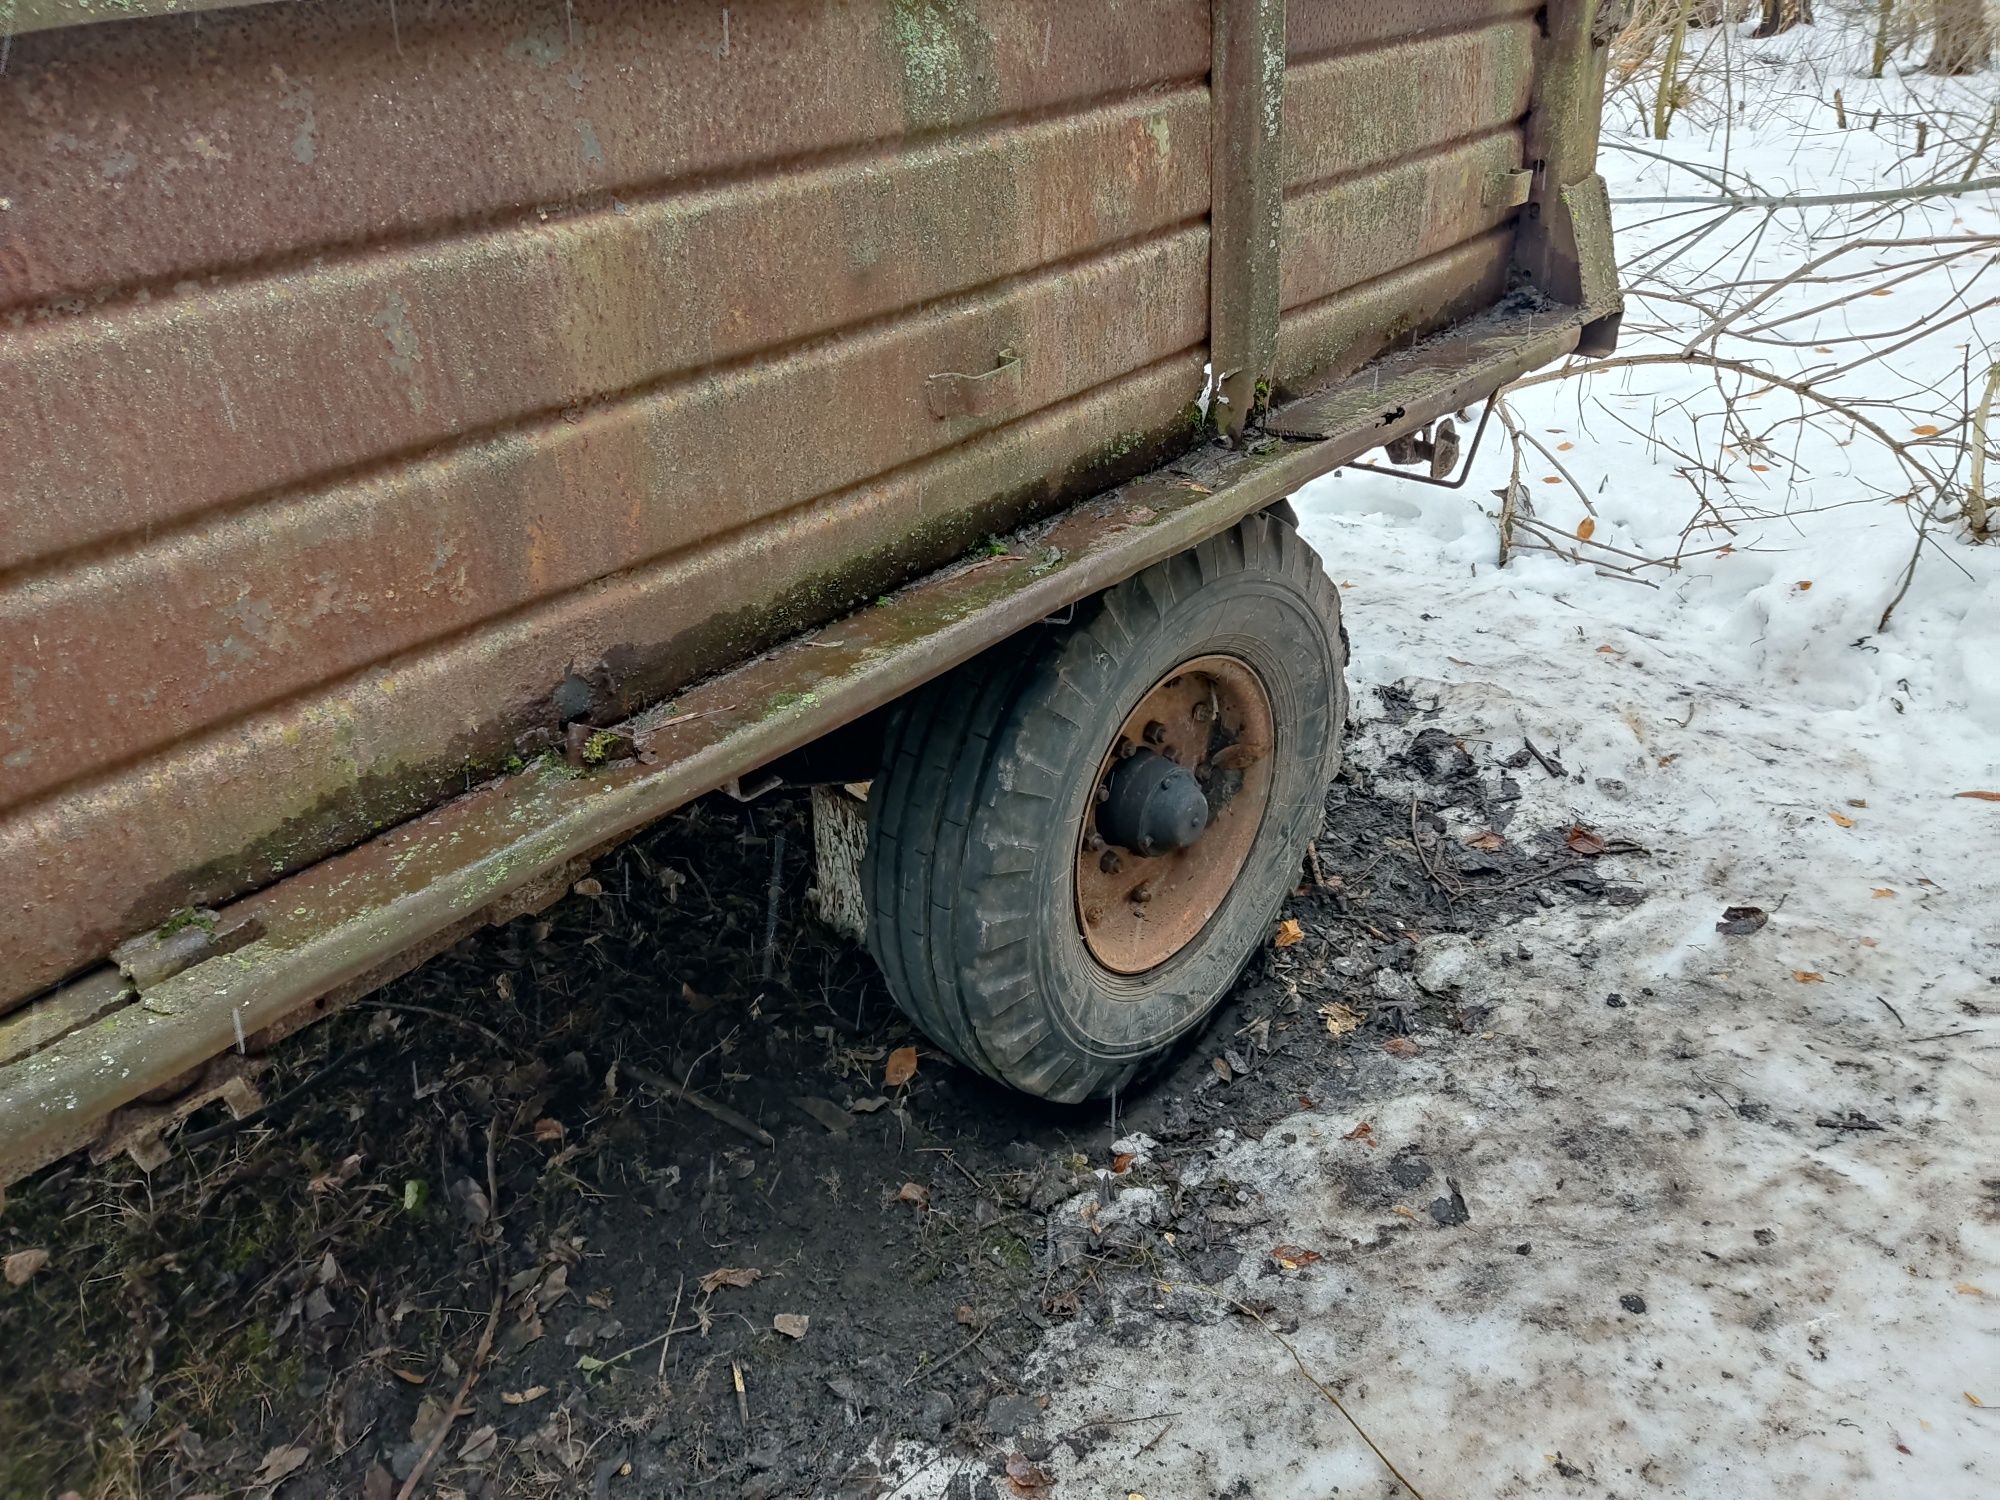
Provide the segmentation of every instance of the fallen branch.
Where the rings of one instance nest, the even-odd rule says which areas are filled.
[[[1613,198],[1614,206],[1710,205],[1725,211],[1757,208],[1774,210],[1896,201],[1911,201],[2000,189],[2000,177],[1988,177],[1956,182],[1944,182],[1826,194],[1772,195],[1673,195]]]
[[[699,1093],[645,1066],[626,1060],[619,1065],[624,1072],[644,1086],[693,1106],[746,1137],[768,1148],[775,1148],[775,1137],[742,1114]]]

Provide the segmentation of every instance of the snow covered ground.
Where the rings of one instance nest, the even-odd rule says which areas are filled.
[[[1558,908],[1481,940],[1433,939],[1424,983],[1495,1005],[1484,1035],[1427,1038],[1417,1059],[1329,1046],[1330,1108],[1301,1113],[1254,1142],[1219,1139],[1182,1174],[1226,1178],[1267,1218],[1257,1244],[1307,1246],[1324,1259],[1280,1273],[1256,1247],[1212,1294],[1265,1306],[1267,1327],[1233,1314],[1054,1332],[1023,1381],[1049,1394],[1049,1433],[1108,1417],[1173,1414],[1048,1460],[1058,1494],[1162,1497],[1391,1495],[1391,1477],[1278,1336],[1424,1496],[1995,1496],[2000,1472],[2000,803],[1959,795],[2000,789],[2000,546],[1970,546],[1962,526],[1933,525],[1906,597],[1877,629],[1914,550],[1921,507],[1895,457],[1839,419],[1786,424],[1797,398],[1747,379],[1729,388],[1773,444],[1721,446],[1718,391],[1708,371],[1646,365],[1533,386],[1512,407],[1595,505],[1594,537],[1636,557],[1687,556],[1643,585],[1543,551],[1495,568],[1494,488],[1508,477],[1506,443],[1490,443],[1475,483],[1455,495],[1350,472],[1298,496],[1305,531],[1344,588],[1357,716],[1379,714],[1374,687],[1401,682],[1487,764],[1532,741],[1561,757],[1567,779],[1518,772],[1525,797],[1507,835],[1578,822],[1646,846],[1643,905]],[[1728,170],[1739,191],[1828,193],[1919,179],[1937,163],[1908,159],[1916,108],[1990,109],[1996,79],[1867,83],[1848,72],[1853,45],[1818,31],[1780,45],[1737,41],[1742,109],[1686,121],[1667,145],[1617,136],[1603,156],[1615,200],[1706,190],[1695,176],[1618,143]],[[2000,198],[1952,197],[1867,229],[1854,209],[1738,215],[1654,285],[1689,290],[1784,273],[1855,234],[1918,238],[2000,230]],[[1783,330],[1801,343],[1721,346],[1785,376],[1846,361],[1989,294],[1990,246]],[[2000,319],[1982,312],[1860,368],[1837,388],[1899,401],[1873,415],[1900,439],[1940,417]],[[1434,1185],[1400,1203],[1356,1188],[1358,1171],[1412,1145],[1463,1193],[1470,1221],[1441,1227],[1424,1210]],[[1530,450],[1522,472],[1544,527],[1574,536],[1587,511],[1549,459]],[[1621,253],[1629,266],[1695,222],[1634,203],[1620,209]],[[1376,717],[1354,754],[1379,768],[1409,734]],[[1879,131],[1834,129],[1825,100],[1836,86],[1851,118],[1892,117]],[[1762,317],[1826,302],[1827,285],[1786,288]],[[942,1494],[955,1465],[930,1463],[898,1495]],[[1686,533],[1701,483],[1728,526]],[[1635,299],[1632,323],[1670,324],[1692,311]],[[1717,931],[1734,905],[1769,914],[1760,931]],[[1629,332],[1624,353],[1676,348],[1681,339]]]

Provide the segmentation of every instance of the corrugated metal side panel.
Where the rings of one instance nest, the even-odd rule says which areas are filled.
[[[1387,0],[1379,4],[1343,3],[1339,0],[1292,0],[1286,11],[1286,46],[1289,64],[1294,67],[1335,54],[1350,53],[1418,38],[1435,39],[1446,34],[1484,28],[1498,21],[1531,19],[1544,5],[1544,0]]]
[[[401,0],[394,6],[337,0],[299,2],[19,37],[0,88],[0,148],[10,152],[9,256],[0,270],[0,308],[152,285],[327,248],[422,236],[504,215],[747,171],[930,132],[1074,105],[1118,90],[1206,75],[1208,5],[1184,0],[1020,0],[954,5],[787,0],[725,5],[707,0]]]
[[[1416,0],[1400,7],[1294,6],[1288,9],[1288,70],[1284,109],[1285,228],[1281,244],[1281,298],[1285,311],[1273,388],[1289,396],[1341,378],[1377,355],[1489,304],[1505,290],[1515,210],[1494,189],[1497,180],[1523,166],[1523,125],[1532,92],[1537,27],[1531,11],[1516,0]]]
[[[184,904],[212,902],[265,883],[303,863],[301,850],[342,848],[465,786],[519,728],[583,714],[611,721],[687,682],[874,596],[942,555],[955,556],[1075,492],[1092,492],[1170,455],[1182,441],[1171,437],[1106,454],[1100,434],[1173,431],[1201,381],[1203,353],[1197,349],[880,479],[666,560],[594,583],[538,609],[334,682],[0,819],[0,871],[6,871],[10,907],[35,919],[0,924],[0,976],[59,975],[77,952],[97,952]],[[826,578],[828,558],[855,559],[836,583]],[[736,609],[718,613],[701,601],[734,600]]]
[[[1196,219],[1206,211],[1206,94],[1191,86],[1011,127],[994,127],[907,151],[888,150],[739,185],[623,199],[614,207],[514,223],[227,281],[33,324],[0,339],[0,408],[10,415],[8,493],[22,508],[0,538],[0,571],[72,547],[147,531],[321,475],[620,393],[638,393],[679,375],[1007,278]]]
[[[408,816],[568,719],[614,717],[961,552],[982,535],[1143,468],[1189,440],[1207,319],[1207,0],[916,6],[785,0],[755,6],[580,4],[402,2],[395,11],[306,3],[24,37],[0,86],[0,165],[23,184],[0,256],[0,391],[24,404],[23,459],[0,484],[0,754],[0,884],[20,897],[0,931],[0,1009],[189,902],[223,900]]]
[[[0,688],[0,799],[11,803],[72,779],[79,770],[121,762],[348,671],[803,504],[1201,343],[1207,326],[1207,234],[1199,226],[775,358],[763,358],[638,398],[610,402],[340,484],[272,501],[0,592],[0,659],[34,664],[38,679]],[[926,378],[939,371],[992,370],[1003,350],[1017,351],[1019,376],[1012,399],[985,413],[938,420],[927,407]],[[59,713],[80,694],[90,703],[145,706],[141,713]],[[716,610],[743,602],[724,597],[689,601]]]

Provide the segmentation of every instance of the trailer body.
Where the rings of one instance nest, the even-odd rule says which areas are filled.
[[[685,0],[200,3],[196,0],[0,0],[0,411],[0,910],[0,1181],[82,1146],[149,1153],[160,1128],[213,1098],[251,1108],[258,1057],[277,1038],[477,928],[551,900],[603,848],[693,796],[743,777],[1020,629],[1565,352],[1603,346],[1618,313],[1596,139],[1609,18],[1593,0],[1419,0],[1375,7],[1257,0]]]

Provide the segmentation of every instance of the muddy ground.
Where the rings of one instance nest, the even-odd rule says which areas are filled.
[[[1482,1005],[1428,994],[1413,971],[1419,936],[1483,932],[1553,903],[1632,904],[1641,852],[1559,832],[1467,841],[1466,828],[1505,831],[1521,778],[1564,774],[1543,750],[1459,740],[1420,703],[1388,699],[1404,747],[1383,766],[1350,765],[1328,794],[1326,825],[1279,927],[1211,1023],[1146,1090],[1108,1106],[1050,1109],[983,1083],[939,1054],[900,1017],[867,959],[806,916],[812,847],[803,793],[695,805],[610,858],[549,912],[485,933],[285,1048],[255,1119],[196,1118],[162,1171],[71,1165],[17,1190],[0,1226],[0,1249],[46,1248],[50,1259],[20,1287],[0,1287],[0,1495],[161,1496],[876,1496],[894,1492],[883,1466],[893,1445],[913,1439],[973,1461],[953,1485],[968,1497],[1038,1493],[1051,1447],[1088,1445],[1139,1412],[1051,1435],[1018,1372],[1045,1331],[1067,1322],[1130,1339],[1134,1321],[1189,1316],[1180,1289],[1222,1281],[1249,1251],[1283,1258],[1222,1179],[1181,1186],[1176,1152],[1228,1132],[1247,1139],[1302,1108],[1337,1107],[1344,1056],[1418,1053],[1412,1032],[1481,1029]],[[1416,1204],[1444,1229],[1466,1213],[1454,1183],[1410,1150],[1355,1170],[1342,1192]],[[742,1118],[720,1119],[672,1096],[675,1082]],[[1376,777],[1416,775],[1424,796],[1379,792]]]

